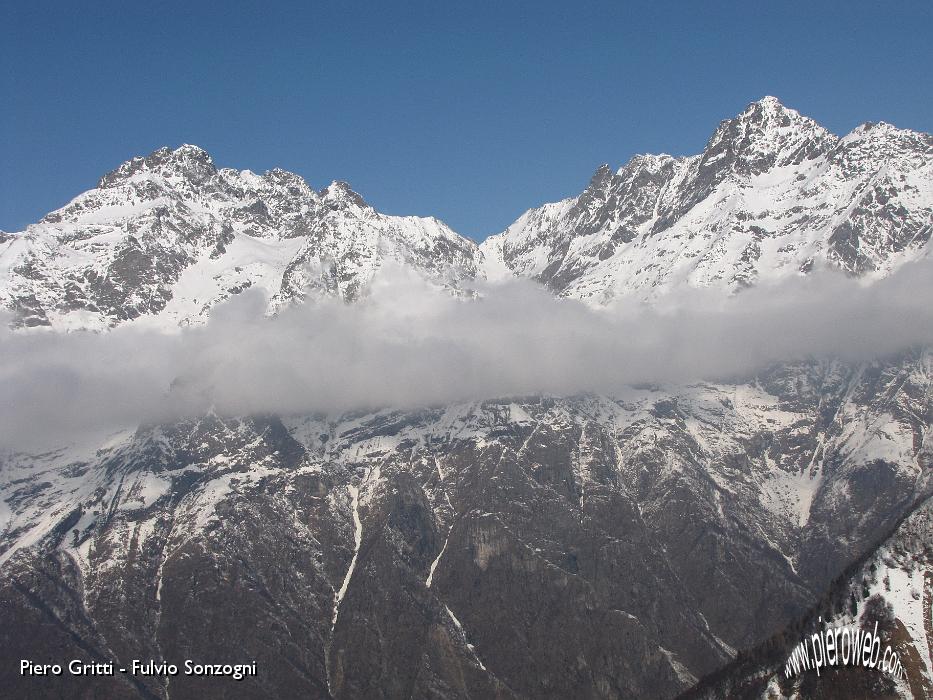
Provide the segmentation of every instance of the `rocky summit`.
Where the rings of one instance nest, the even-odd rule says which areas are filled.
[[[205,415],[153,424],[36,453],[8,449],[0,455],[0,652],[0,685],[11,697],[509,699],[728,697],[829,697],[826,685],[778,680],[784,648],[818,611],[854,622],[890,604],[889,627],[909,660],[909,678],[883,685],[888,697],[917,698],[933,691],[929,498],[933,491],[933,351],[916,347],[870,361],[817,357],[771,365],[749,376],[679,385],[640,385],[606,395],[496,397],[447,405],[328,414]],[[0,302],[17,334],[98,331],[133,325],[167,331],[205,323],[220,303],[250,288],[264,290],[270,313],[332,297],[351,305],[381,291],[370,284],[380,269],[395,265],[469,304],[481,285],[513,277],[532,278],[552,293],[600,308],[629,301],[650,304],[685,290],[712,288],[734,295],[765,281],[800,279],[828,267],[871,283],[930,255],[933,227],[933,136],[869,123],[840,138],[768,96],[718,126],[701,155],[638,155],[617,171],[602,165],[579,196],[529,210],[504,231],[476,245],[436,219],[382,215],[342,181],[317,192],[297,175],[276,169],[262,175],[216,167],[208,153],[188,145],[132,159],[22,233],[0,233]],[[40,663],[178,664],[178,672],[22,675],[19,659]],[[184,673],[184,663],[257,665],[240,680]]]

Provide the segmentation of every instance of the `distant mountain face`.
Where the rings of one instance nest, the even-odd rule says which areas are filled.
[[[862,364],[820,359],[779,365],[730,383],[635,387],[613,396],[515,397],[413,410],[313,416],[217,416],[146,426],[40,454],[0,453],[0,655],[4,658],[259,661],[260,677],[239,682],[185,678],[94,678],[81,687],[96,697],[159,698],[261,697],[362,698],[670,698],[799,618],[841,572],[933,491],[933,359],[927,349]],[[0,234],[0,304],[12,310],[17,326],[101,330],[129,322],[168,328],[205,321],[218,303],[250,287],[267,291],[270,310],[327,297],[353,302],[375,292],[368,285],[380,268],[395,263],[425,278],[442,294],[469,295],[476,279],[533,278],[562,296],[601,306],[622,299],[653,300],[679,290],[709,286],[729,291],[830,265],[872,279],[929,253],[933,203],[933,139],[885,125],[865,126],[840,139],[768,97],[721,125],[699,157],[638,156],[616,173],[602,167],[581,196],[529,211],[505,231],[477,246],[436,220],[377,213],[341,182],[316,193],[297,175],[216,169],[206,152],[190,145],[126,162],[86,193],[20,234]],[[3,664],[0,685],[21,696],[74,694],[74,678],[48,679],[42,687]]]
[[[194,145],[173,150],[161,149],[144,158],[134,158],[102,178],[96,189],[87,192],[11,239],[0,257],[0,302],[15,311],[20,325],[66,328],[104,328],[145,316],[164,326],[203,321],[216,304],[250,287],[262,288],[272,298],[272,309],[310,295],[354,300],[386,260],[413,267],[438,285],[456,288],[462,280],[474,277],[476,246],[434,218],[386,216],[375,211],[343,182],[335,182],[319,193],[313,190],[299,176],[277,169],[262,175],[215,168],[209,155]]]
[[[933,222],[933,137],[880,124],[866,124],[841,139],[770,97],[752,104],[736,118],[722,122],[701,154],[693,157],[637,156],[615,173],[605,166],[597,170],[585,192],[576,197],[528,211],[504,232],[486,240],[480,247],[488,275],[513,274],[536,278],[560,295],[604,303],[624,296],[650,300],[677,289],[713,286],[735,291],[759,281],[790,276],[822,266],[834,266],[854,275],[883,276],[907,260],[928,256]]]
[[[0,464],[0,490],[8,511],[0,540],[1,648],[4,658],[149,658],[257,661],[264,672],[258,682],[208,683],[189,678],[95,679],[98,697],[529,698],[669,698],[798,618],[846,565],[869,548],[933,486],[929,433],[933,411],[933,357],[909,355],[890,365],[806,364],[776,368],[747,384],[633,389],[615,397],[501,399],[415,411],[331,416],[228,418],[215,416],[125,432],[106,441],[34,455],[6,454]],[[37,687],[8,664],[0,670],[2,685],[19,695]],[[72,678],[48,686],[67,695]]]

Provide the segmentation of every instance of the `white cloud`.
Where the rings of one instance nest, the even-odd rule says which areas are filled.
[[[401,270],[387,270],[375,280],[371,298],[352,306],[330,301],[287,309],[271,320],[263,315],[265,300],[249,290],[217,309],[209,325],[168,334],[126,326],[104,334],[0,331],[0,376],[4,397],[0,410],[0,443],[12,447],[58,444],[84,432],[196,414],[212,406],[232,414],[330,412],[385,406],[411,407],[468,399],[541,393],[564,395],[585,392],[611,393],[631,383],[671,383],[747,377],[769,363],[811,356],[863,361],[933,341],[933,264],[909,264],[887,279],[868,285],[829,272],[756,288],[727,299],[712,291],[695,290],[667,300],[662,309],[623,304],[597,311],[575,301],[556,299],[533,283],[517,281],[481,289],[481,299],[466,301],[449,298]]]

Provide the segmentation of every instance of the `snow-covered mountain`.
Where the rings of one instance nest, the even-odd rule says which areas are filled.
[[[779,364],[733,381],[634,387],[611,395],[501,397],[442,406],[333,415],[203,416],[132,429],[37,454],[0,453],[0,656],[10,659],[258,661],[260,675],[240,682],[180,676],[45,678],[42,686],[0,663],[0,686],[15,696],[73,696],[77,681],[88,697],[125,698],[671,698],[799,619],[847,568],[859,563],[933,491],[933,358],[926,348],[865,362],[823,358]],[[296,175],[216,169],[207,153],[191,145],[134,159],[102,178],[98,186],[19,234],[0,234],[0,304],[12,310],[16,326],[101,330],[128,323],[170,328],[203,322],[219,302],[251,286],[266,290],[271,311],[329,296],[352,302],[374,292],[367,285],[381,267],[395,263],[428,280],[438,293],[470,297],[475,279],[536,278],[556,294],[602,305],[625,299],[652,300],[687,288],[714,287],[728,292],[831,265],[867,279],[883,277],[907,261],[929,256],[933,203],[933,137],[869,124],[841,138],[767,97],[719,126],[703,154],[693,157],[639,156],[617,172],[602,167],[581,196],[529,211],[507,230],[477,246],[434,219],[386,216],[339,182],[317,193]],[[877,555],[892,582],[924,580],[892,539]],[[916,632],[915,604],[896,609]]]
[[[623,296],[649,300],[681,288],[714,286],[730,290],[831,265],[854,275],[881,277],[908,260],[929,256],[933,219],[933,136],[895,128],[887,124],[865,124],[841,139],[769,96],[748,106],[739,116],[722,122],[700,155],[677,158],[665,155],[636,156],[616,172],[602,165],[582,195],[528,211],[505,231],[482,242],[483,269],[490,278],[511,274],[536,278],[559,294],[601,304]]]
[[[882,277],[907,261],[929,256],[933,219],[933,136],[869,123],[840,138],[769,96],[719,125],[702,154],[689,157],[637,156],[616,172],[602,165],[581,195],[528,211],[507,229],[477,246],[434,218],[388,216],[375,211],[344,183],[336,182],[318,193],[295,174],[276,169],[263,175],[214,166],[209,155],[194,145],[162,150],[125,162],[90,190],[19,234],[4,234],[0,242],[0,305],[14,310],[21,325],[104,328],[143,316],[163,326],[203,321],[217,303],[249,287],[263,288],[271,298],[271,310],[294,301],[329,295],[354,301],[386,260],[401,264],[456,294],[478,276],[494,280],[512,275],[537,279],[559,294],[599,305],[621,298],[652,299],[683,288],[714,287],[735,291],[759,281],[780,279],[830,265],[867,278]]]
[[[412,267],[438,285],[453,288],[475,275],[475,245],[433,218],[387,216],[377,212],[343,182],[335,182],[318,193],[297,175],[276,169],[260,176],[251,172],[215,168],[209,155],[198,147],[186,145],[173,150],[165,148],[127,162],[101,179],[97,188],[84,193],[21,233],[6,238],[0,260],[0,304],[16,311],[18,323],[28,326],[50,325],[56,328],[104,328],[142,317],[164,326],[203,321],[216,304],[250,287],[263,288],[271,298],[272,308],[309,296],[327,295],[353,301],[386,260]]]

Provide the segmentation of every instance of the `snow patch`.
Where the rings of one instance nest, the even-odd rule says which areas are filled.
[[[335,592],[335,600],[332,621],[332,632],[335,627],[338,620],[340,605],[345,595],[355,568],[361,544],[363,531],[362,524],[359,514],[359,497],[360,491],[358,487],[350,485],[348,491],[351,497],[351,508],[354,525],[354,552],[349,566],[341,586],[339,590]]]

